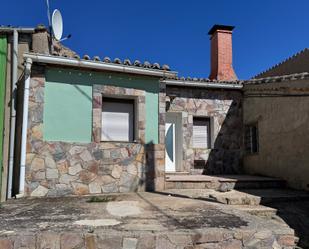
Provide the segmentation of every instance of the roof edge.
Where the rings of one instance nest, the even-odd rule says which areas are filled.
[[[24,58],[30,58],[34,62],[50,64],[67,66],[80,68],[93,69],[105,71],[110,71],[126,73],[132,74],[136,74],[152,76],[157,77],[176,77],[178,72],[174,71],[167,71],[148,68],[137,67],[135,66],[130,66],[122,64],[109,63],[100,61],[84,59],[72,58],[42,54],[32,53],[24,53]]]
[[[225,81],[196,81],[188,80],[170,79],[168,78],[161,81],[162,82],[166,83],[166,85],[184,86],[188,87],[192,87],[211,88],[232,89],[242,89],[243,86],[242,81],[235,81],[231,82]]]
[[[270,72],[270,71],[275,69],[285,63],[288,62],[298,56],[307,51],[309,51],[309,48],[305,48],[300,51],[294,54],[289,57],[278,63],[276,63],[276,64],[261,72],[252,77],[254,79],[255,79],[266,73]]]
[[[280,76],[274,76],[270,77],[258,78],[247,80],[242,83],[245,85],[250,85],[268,83],[282,82],[289,81],[300,80],[305,79],[309,79],[309,72],[304,72],[302,73],[297,73]]]

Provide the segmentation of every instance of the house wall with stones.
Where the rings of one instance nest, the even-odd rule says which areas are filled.
[[[169,105],[168,112],[181,112],[182,119],[183,147],[182,165],[180,165],[181,171],[194,173],[215,174],[225,174],[240,173],[242,170],[242,146],[243,142],[242,103],[242,94],[240,90],[220,90],[192,87],[167,86],[166,93],[166,100],[171,102]],[[193,132],[193,118],[196,117],[210,117],[212,120],[212,145],[210,149],[203,149],[193,148],[192,134]],[[203,164],[203,169],[196,169],[194,165],[194,160],[202,160]],[[168,96],[175,96],[173,100]]]
[[[308,86],[309,80],[308,79],[279,82],[271,82],[259,84],[246,84],[244,87],[244,124],[256,124],[258,128],[259,152],[252,154],[246,154],[244,157],[244,168],[247,173],[276,177],[286,180],[291,187],[301,189],[309,190],[309,169],[308,165],[309,159],[309,128],[308,124],[309,120],[309,90]]]
[[[147,84],[156,84],[157,93],[152,90],[150,94],[158,97],[157,108],[165,109],[165,95],[159,91],[165,90],[164,86],[160,86],[159,79],[148,79],[119,74],[115,75],[109,74],[104,76],[97,72],[80,72],[69,71],[67,75],[84,74],[83,79],[87,80],[92,90],[91,100],[92,104],[91,133],[91,141],[76,142],[45,139],[46,113],[46,76],[49,69],[45,67],[39,67],[34,63],[31,76],[29,105],[26,174],[25,194],[29,196],[56,196],[93,194],[119,192],[142,191],[148,189],[162,190],[164,186],[164,135],[164,123],[164,115],[157,119],[157,123],[153,124],[157,131],[150,132],[151,136],[146,136],[149,123],[147,116],[146,104],[148,95]],[[111,142],[101,142],[100,138],[102,97],[105,93],[109,96],[128,97],[135,98],[138,111],[138,129],[137,140],[131,143]],[[136,80],[145,81],[145,88],[137,88]],[[80,90],[73,79],[69,77],[71,84]],[[64,128],[68,120],[61,120]],[[102,75],[98,79],[94,81],[96,74]],[[126,81],[118,84],[117,80],[124,79]],[[57,99],[54,101],[65,101],[65,99]],[[80,106],[76,106],[77,112]],[[74,129],[74,126],[69,128]]]

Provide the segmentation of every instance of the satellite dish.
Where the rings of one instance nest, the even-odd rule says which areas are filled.
[[[56,8],[53,12],[52,17],[52,28],[54,36],[57,41],[60,41],[62,37],[63,31],[63,22],[61,12],[57,9]]]

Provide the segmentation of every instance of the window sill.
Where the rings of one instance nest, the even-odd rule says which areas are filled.
[[[137,144],[141,142],[135,140],[133,141],[111,141],[103,140],[105,141],[100,141],[100,143],[120,143],[133,144]]]

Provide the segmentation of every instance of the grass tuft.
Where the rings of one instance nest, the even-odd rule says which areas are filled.
[[[113,201],[117,198],[114,196],[93,196],[88,200],[86,201],[90,203],[97,202],[106,202]]]

